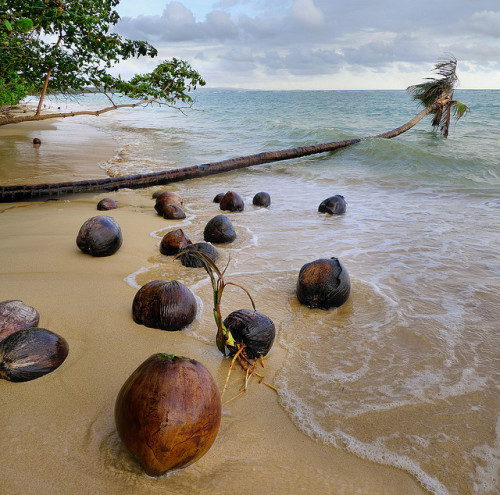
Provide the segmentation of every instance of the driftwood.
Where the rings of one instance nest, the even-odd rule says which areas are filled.
[[[392,138],[408,130],[419,122],[428,114],[437,108],[443,102],[438,102],[421,111],[418,115],[405,124],[393,130],[379,135],[282,150],[272,151],[200,165],[164,171],[129,176],[48,184],[0,186],[0,202],[13,202],[46,197],[50,198],[77,193],[101,191],[113,191],[122,188],[141,188],[183,181],[189,179],[197,178],[261,164],[297,158],[314,154],[329,152],[349,146],[367,139],[376,138]]]
[[[273,151],[211,163],[177,169],[128,176],[48,184],[0,186],[0,202],[12,202],[45,197],[57,197],[69,194],[97,191],[113,191],[122,188],[141,188],[172,183],[229,171],[241,168],[277,161],[290,159],[313,154],[331,151],[351,145],[360,141],[360,139],[349,140],[278,151]]]

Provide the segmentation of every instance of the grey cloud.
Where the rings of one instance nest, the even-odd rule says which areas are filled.
[[[345,63],[344,57],[332,50],[320,50],[301,49],[282,55],[275,51],[267,52],[263,55],[255,59],[258,63],[269,70],[286,70],[295,75],[321,75],[339,71]]]
[[[237,37],[238,28],[227,13],[220,11],[213,11],[206,16],[206,20],[202,22],[197,22],[192,12],[180,2],[174,1],[167,4],[161,16],[140,16],[136,18],[125,17],[121,19],[117,27],[119,32],[130,38],[135,37],[156,41],[178,42],[207,40],[224,40]]]
[[[208,38],[215,38],[229,39],[236,38],[238,34],[238,29],[227,13],[220,11],[213,11],[207,15],[203,30]]]
[[[149,40],[161,50],[163,45],[171,52],[177,51],[178,57],[185,57],[184,53],[200,53],[205,65],[209,63],[217,70],[239,71],[248,74],[255,70],[265,73],[288,72],[294,75],[335,73],[348,68],[382,70],[395,64],[408,68],[408,63],[418,70],[423,65],[434,63],[437,58],[451,52],[463,63],[491,65],[493,56],[499,61],[500,13],[493,5],[499,0],[479,0],[458,3],[454,0],[422,0],[418,3],[389,0],[352,0],[347,8],[344,0],[300,0],[271,2],[258,0],[220,0],[204,20],[196,20],[192,12],[179,1],[169,1],[161,15],[123,18],[117,27],[120,33],[131,38]],[[246,4],[253,7],[254,14],[237,15],[238,8]],[[204,44],[210,44],[210,50],[203,51]]]
[[[494,37],[495,38],[500,38],[500,11],[483,11],[474,13],[470,21],[470,26],[475,33],[479,33]]]

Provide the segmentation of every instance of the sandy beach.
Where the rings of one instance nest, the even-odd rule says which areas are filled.
[[[156,214],[150,191],[124,191],[113,194],[120,207],[107,213],[116,219],[123,232],[124,244],[115,255],[104,258],[93,258],[80,252],[75,242],[79,228],[85,220],[97,214],[96,204],[106,194],[89,194],[66,197],[56,201],[0,204],[0,300],[19,299],[37,309],[41,316],[39,325],[65,337],[70,347],[69,356],[60,368],[51,374],[27,383],[0,382],[0,420],[2,427],[0,442],[2,473],[0,488],[1,495],[87,493],[91,494],[176,493],[218,493],[417,494],[425,493],[417,482],[403,471],[362,460],[348,453],[313,441],[297,429],[279,404],[278,396],[265,386],[252,382],[246,395],[224,405],[222,422],[217,439],[209,452],[191,467],[157,479],[147,477],[121,444],[115,429],[113,414],[115,399],[122,384],[138,365],[155,352],[175,353],[199,360],[209,369],[221,390],[231,361],[221,356],[215,345],[215,328],[207,300],[194,325],[214,330],[212,343],[191,338],[189,331],[165,332],[135,324],[130,313],[136,289],[125,281],[126,277],[158,257],[158,240],[150,233],[167,228],[165,220]],[[55,182],[71,168],[74,178],[99,177],[98,163],[116,154],[116,144],[107,136],[99,136],[98,145],[89,145],[99,134],[88,121],[64,122],[7,126],[0,131],[2,169],[1,182],[5,185],[22,176],[22,168],[27,166],[26,183],[42,176],[48,182]],[[283,360],[285,351],[277,342],[266,360],[265,379],[271,383]],[[39,173],[32,173],[36,157],[45,152],[59,169],[53,177],[41,162]],[[244,376],[237,368],[233,373],[224,401],[238,393]],[[42,136],[42,147],[34,152],[30,142],[35,134]],[[186,195],[186,185],[170,188]],[[177,265],[172,263],[170,276],[175,279]],[[88,129],[83,135],[75,126]],[[72,157],[61,158],[69,150]]]

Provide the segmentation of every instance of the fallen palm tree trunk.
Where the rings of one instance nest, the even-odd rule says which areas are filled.
[[[361,139],[353,139],[276,151],[272,151],[200,165],[151,173],[119,177],[48,184],[0,186],[0,202],[12,202],[45,197],[57,197],[69,194],[100,191],[111,191],[123,188],[142,188],[187,180],[225,172],[255,165],[301,157],[319,153],[333,151],[361,141]]]
[[[405,124],[391,131],[371,137],[358,138],[295,148],[267,152],[205,164],[177,169],[119,177],[48,184],[0,186],[0,202],[13,202],[46,197],[53,198],[76,193],[117,190],[121,188],[142,188],[187,180],[225,172],[256,165],[302,157],[322,153],[334,151],[371,138],[384,138],[388,139],[397,136],[413,127],[427,115],[439,108],[440,103],[436,103],[421,111],[418,115]]]
[[[297,158],[314,154],[329,152],[369,139],[376,138],[391,139],[409,130],[429,114],[434,114],[432,125],[447,136],[452,112],[458,121],[469,109],[466,105],[453,99],[454,88],[458,81],[456,74],[456,59],[452,58],[439,61],[434,69],[442,78],[428,78],[428,81],[408,88],[414,99],[420,101],[425,108],[407,123],[393,130],[373,136],[333,142],[276,151],[272,151],[190,167],[138,175],[61,183],[17,186],[0,186],[0,202],[11,202],[44,197],[57,197],[68,194],[97,191],[108,191],[123,188],[140,188],[166,184],[215,174],[266,163]]]

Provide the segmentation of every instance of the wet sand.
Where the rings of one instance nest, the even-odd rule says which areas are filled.
[[[414,479],[402,471],[362,460],[348,453],[313,441],[297,429],[279,404],[278,396],[264,385],[252,382],[244,396],[225,404],[218,437],[209,452],[192,466],[158,479],[147,477],[121,444],[115,429],[113,415],[115,399],[122,384],[138,365],[156,351],[188,356],[203,362],[222,390],[231,360],[222,357],[213,342],[203,342],[190,336],[189,331],[165,332],[135,324],[130,312],[136,290],[123,280],[158,255],[158,241],[150,234],[165,226],[165,221],[155,213],[150,191],[121,191],[116,195],[120,208],[107,213],[119,222],[125,242],[115,255],[105,258],[93,258],[80,252],[75,242],[79,228],[86,219],[98,214],[96,204],[106,194],[90,194],[67,197],[57,201],[0,204],[0,300],[19,299],[41,312],[40,325],[65,337],[71,350],[67,359],[54,373],[27,383],[11,383],[0,379],[0,421],[2,428],[0,439],[0,461],[2,468],[0,491],[1,495],[86,493],[93,494],[178,493],[369,494],[425,494]],[[45,142],[60,142],[66,124],[25,124],[29,129],[16,128],[16,140],[28,148],[23,152],[1,149],[2,186],[14,166],[18,184],[22,168],[33,166],[28,157],[33,133],[44,131],[41,152]],[[74,179],[100,175],[96,164],[115,153],[115,143],[104,135],[99,147],[92,146],[76,131],[70,148],[83,159],[60,159],[55,165],[72,168]],[[266,381],[272,382],[285,357],[285,350],[276,342],[266,361]],[[224,402],[238,393],[243,377],[241,370],[234,369]],[[205,307],[195,324],[215,328],[211,312]],[[65,133],[64,145],[53,146],[53,156],[66,156],[71,133]],[[4,129],[0,129],[1,147],[11,139]],[[47,174],[47,182],[59,181]],[[37,179],[28,172],[27,179]]]

